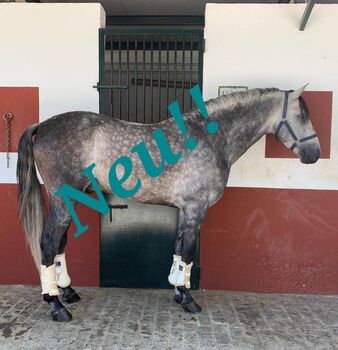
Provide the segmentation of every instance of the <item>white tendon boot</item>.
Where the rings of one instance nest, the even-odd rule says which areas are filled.
[[[175,255],[173,255],[173,262],[170,273],[168,277],[168,280],[170,284],[176,287],[180,286],[184,286],[189,289],[190,287],[190,280],[191,270],[193,263],[193,262],[187,265],[184,261],[183,263],[181,256]]]
[[[56,265],[56,269],[57,285],[62,288],[65,288],[69,286],[71,282],[70,276],[68,274],[65,253],[63,253],[55,256],[54,261]]]
[[[170,284],[175,286],[175,285],[177,278],[178,265],[181,260],[181,256],[175,255],[173,255],[173,263],[170,272],[169,277],[168,275],[168,280]]]
[[[60,294],[57,285],[56,269],[56,265],[54,264],[46,268],[46,265],[40,265],[40,277],[42,289],[42,293],[40,294],[48,294],[51,296],[57,296]]]

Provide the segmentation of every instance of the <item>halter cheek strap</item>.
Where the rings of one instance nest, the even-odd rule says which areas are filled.
[[[316,133],[313,134],[309,136],[299,139],[297,137],[295,133],[290,125],[287,120],[287,111],[289,95],[289,91],[285,91],[285,96],[284,100],[283,109],[282,119],[277,127],[275,134],[276,139],[279,140],[279,133],[282,127],[285,126],[292,138],[293,138],[294,142],[290,148],[292,150],[296,147],[301,143],[305,142],[314,138],[318,137]]]

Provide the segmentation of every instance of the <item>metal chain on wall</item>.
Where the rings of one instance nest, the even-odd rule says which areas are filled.
[[[3,116],[3,120],[5,121],[6,127],[6,152],[7,168],[9,168],[10,162],[10,123],[13,118],[13,117],[12,113],[8,112],[6,112]]]

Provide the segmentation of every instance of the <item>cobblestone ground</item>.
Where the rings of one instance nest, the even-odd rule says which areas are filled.
[[[149,290],[76,288],[82,298],[81,302],[69,307],[74,319],[68,323],[57,323],[50,320],[48,305],[41,301],[40,291],[39,287],[17,286],[0,286],[0,349],[8,350],[15,349],[53,350],[84,349],[88,350],[133,349],[255,349],[338,349],[338,297],[240,293],[216,291],[194,291],[193,295],[203,308],[202,313],[197,315],[186,314],[172,299],[172,291],[164,290]]]

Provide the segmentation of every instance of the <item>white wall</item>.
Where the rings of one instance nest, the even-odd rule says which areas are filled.
[[[98,112],[99,108],[99,98],[97,90],[91,87],[98,82],[99,72],[99,52],[98,29],[105,26],[105,14],[101,4],[47,4],[1,3],[0,8],[0,86],[39,86],[40,120],[44,120],[55,114],[73,110],[86,110]],[[15,167],[6,168],[5,153],[0,153],[0,183],[15,183]],[[16,160],[16,154],[12,154],[12,165]]]
[[[315,165],[303,165],[296,159],[264,159],[265,137],[252,147],[232,168],[228,185],[238,187],[296,188],[317,189],[338,189],[338,117],[337,112],[338,102],[337,98],[338,84],[338,5],[316,5],[304,32],[298,31],[300,20],[305,8],[304,4],[296,5],[252,5],[208,4],[206,8],[206,23],[205,27],[206,49],[204,60],[204,100],[217,96],[219,85],[242,85],[254,88],[277,87],[281,89],[294,89],[310,82],[309,90],[333,91],[333,119],[331,143],[331,160],[319,160]]]

